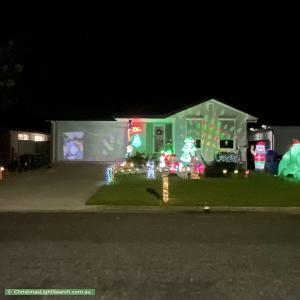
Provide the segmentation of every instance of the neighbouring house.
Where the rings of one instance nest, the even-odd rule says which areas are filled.
[[[284,153],[288,151],[293,142],[293,139],[297,139],[300,140],[300,126],[268,126],[267,128],[251,129],[254,131],[249,131],[249,137],[248,135],[249,144],[255,144],[258,140],[262,140],[266,141],[266,148],[272,150],[276,151],[279,155],[283,155]]]
[[[300,126],[273,126],[270,128],[272,128],[274,135],[274,149],[278,154],[282,155],[286,153],[292,145],[293,143],[293,139],[297,139],[300,140]]]
[[[50,159],[50,139],[49,134],[40,132],[36,132],[17,130],[0,130],[0,164],[8,168],[15,162],[20,160],[21,155],[39,155],[41,160],[41,164],[49,163]]]
[[[167,142],[171,142],[179,160],[184,144],[184,140],[188,135],[194,138],[198,153],[208,162],[212,161],[216,153],[221,151],[232,152],[240,151],[242,160],[246,164],[248,143],[247,130],[247,124],[257,122],[257,118],[251,115],[214,99],[211,99],[180,111],[172,112],[163,116],[127,115],[115,116],[113,121],[65,121],[61,120],[51,121],[53,141],[52,146],[52,162],[68,160],[93,161],[120,161],[124,160],[128,143],[128,127],[129,121],[137,130],[139,138],[135,151],[151,154],[158,154],[163,149]]]

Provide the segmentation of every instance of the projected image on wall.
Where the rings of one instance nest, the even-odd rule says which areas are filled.
[[[84,132],[65,132],[64,135],[64,146],[63,144],[64,159],[69,160],[79,160],[83,159],[83,144]]]

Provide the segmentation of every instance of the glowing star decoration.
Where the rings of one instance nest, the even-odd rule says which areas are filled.
[[[186,165],[190,163],[192,157],[195,156],[196,150],[196,148],[194,144],[195,142],[193,138],[189,136],[184,141],[185,144],[183,148],[182,149],[183,153],[181,156],[180,160]]]
[[[284,154],[282,159],[279,164],[278,175],[279,176],[285,176],[292,175],[296,180],[300,180],[300,145],[299,140],[295,139],[294,139],[291,148]]]
[[[147,178],[150,179],[155,179],[155,166],[154,161],[151,160],[147,162]]]
[[[250,150],[253,156],[254,156],[255,168],[256,171],[263,171],[265,167],[266,154],[265,143],[264,141],[261,141],[257,142],[254,152],[253,148],[254,150],[254,146],[252,145]]]
[[[131,143],[133,147],[137,148],[141,146],[142,144],[140,136],[137,134],[136,133],[133,137],[133,138]]]
[[[113,180],[113,168],[111,167],[107,167],[109,168],[106,168],[105,174],[105,178],[106,184],[108,184],[112,182]]]
[[[162,185],[163,202],[166,203],[169,201],[169,180],[168,173],[167,171],[163,171],[162,176],[162,183],[163,187]]]

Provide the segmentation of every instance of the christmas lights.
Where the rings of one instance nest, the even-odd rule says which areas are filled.
[[[105,178],[106,184],[108,184],[112,182],[113,180],[113,168],[111,167],[107,167],[109,168],[106,168],[105,174]]]
[[[163,182],[162,190],[163,198],[163,202],[166,203],[169,201],[169,181],[168,172],[164,171],[162,174],[162,184]]]
[[[230,152],[220,152],[215,156],[215,160],[216,162],[227,163],[238,163],[240,159],[240,153]]]

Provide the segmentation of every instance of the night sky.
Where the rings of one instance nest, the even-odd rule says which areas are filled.
[[[22,77],[17,83],[17,91],[19,102],[7,111],[1,121],[1,125],[10,124],[21,127],[40,126],[43,119],[106,119],[123,111],[142,112],[146,114],[159,114],[212,98],[217,99],[260,118],[261,122],[272,125],[300,125],[299,111],[296,107],[298,101],[299,45],[298,19],[291,12],[286,12],[280,7],[276,10],[272,7],[264,11],[256,9],[245,8],[230,14],[224,11],[220,12],[189,8],[157,8],[117,7],[106,9],[86,1],[79,4],[59,5],[52,2],[40,4],[30,1],[25,3],[11,4],[9,8],[1,8],[1,14],[6,17],[1,18],[0,41],[2,46],[10,40],[14,41],[19,63],[25,65]]]

